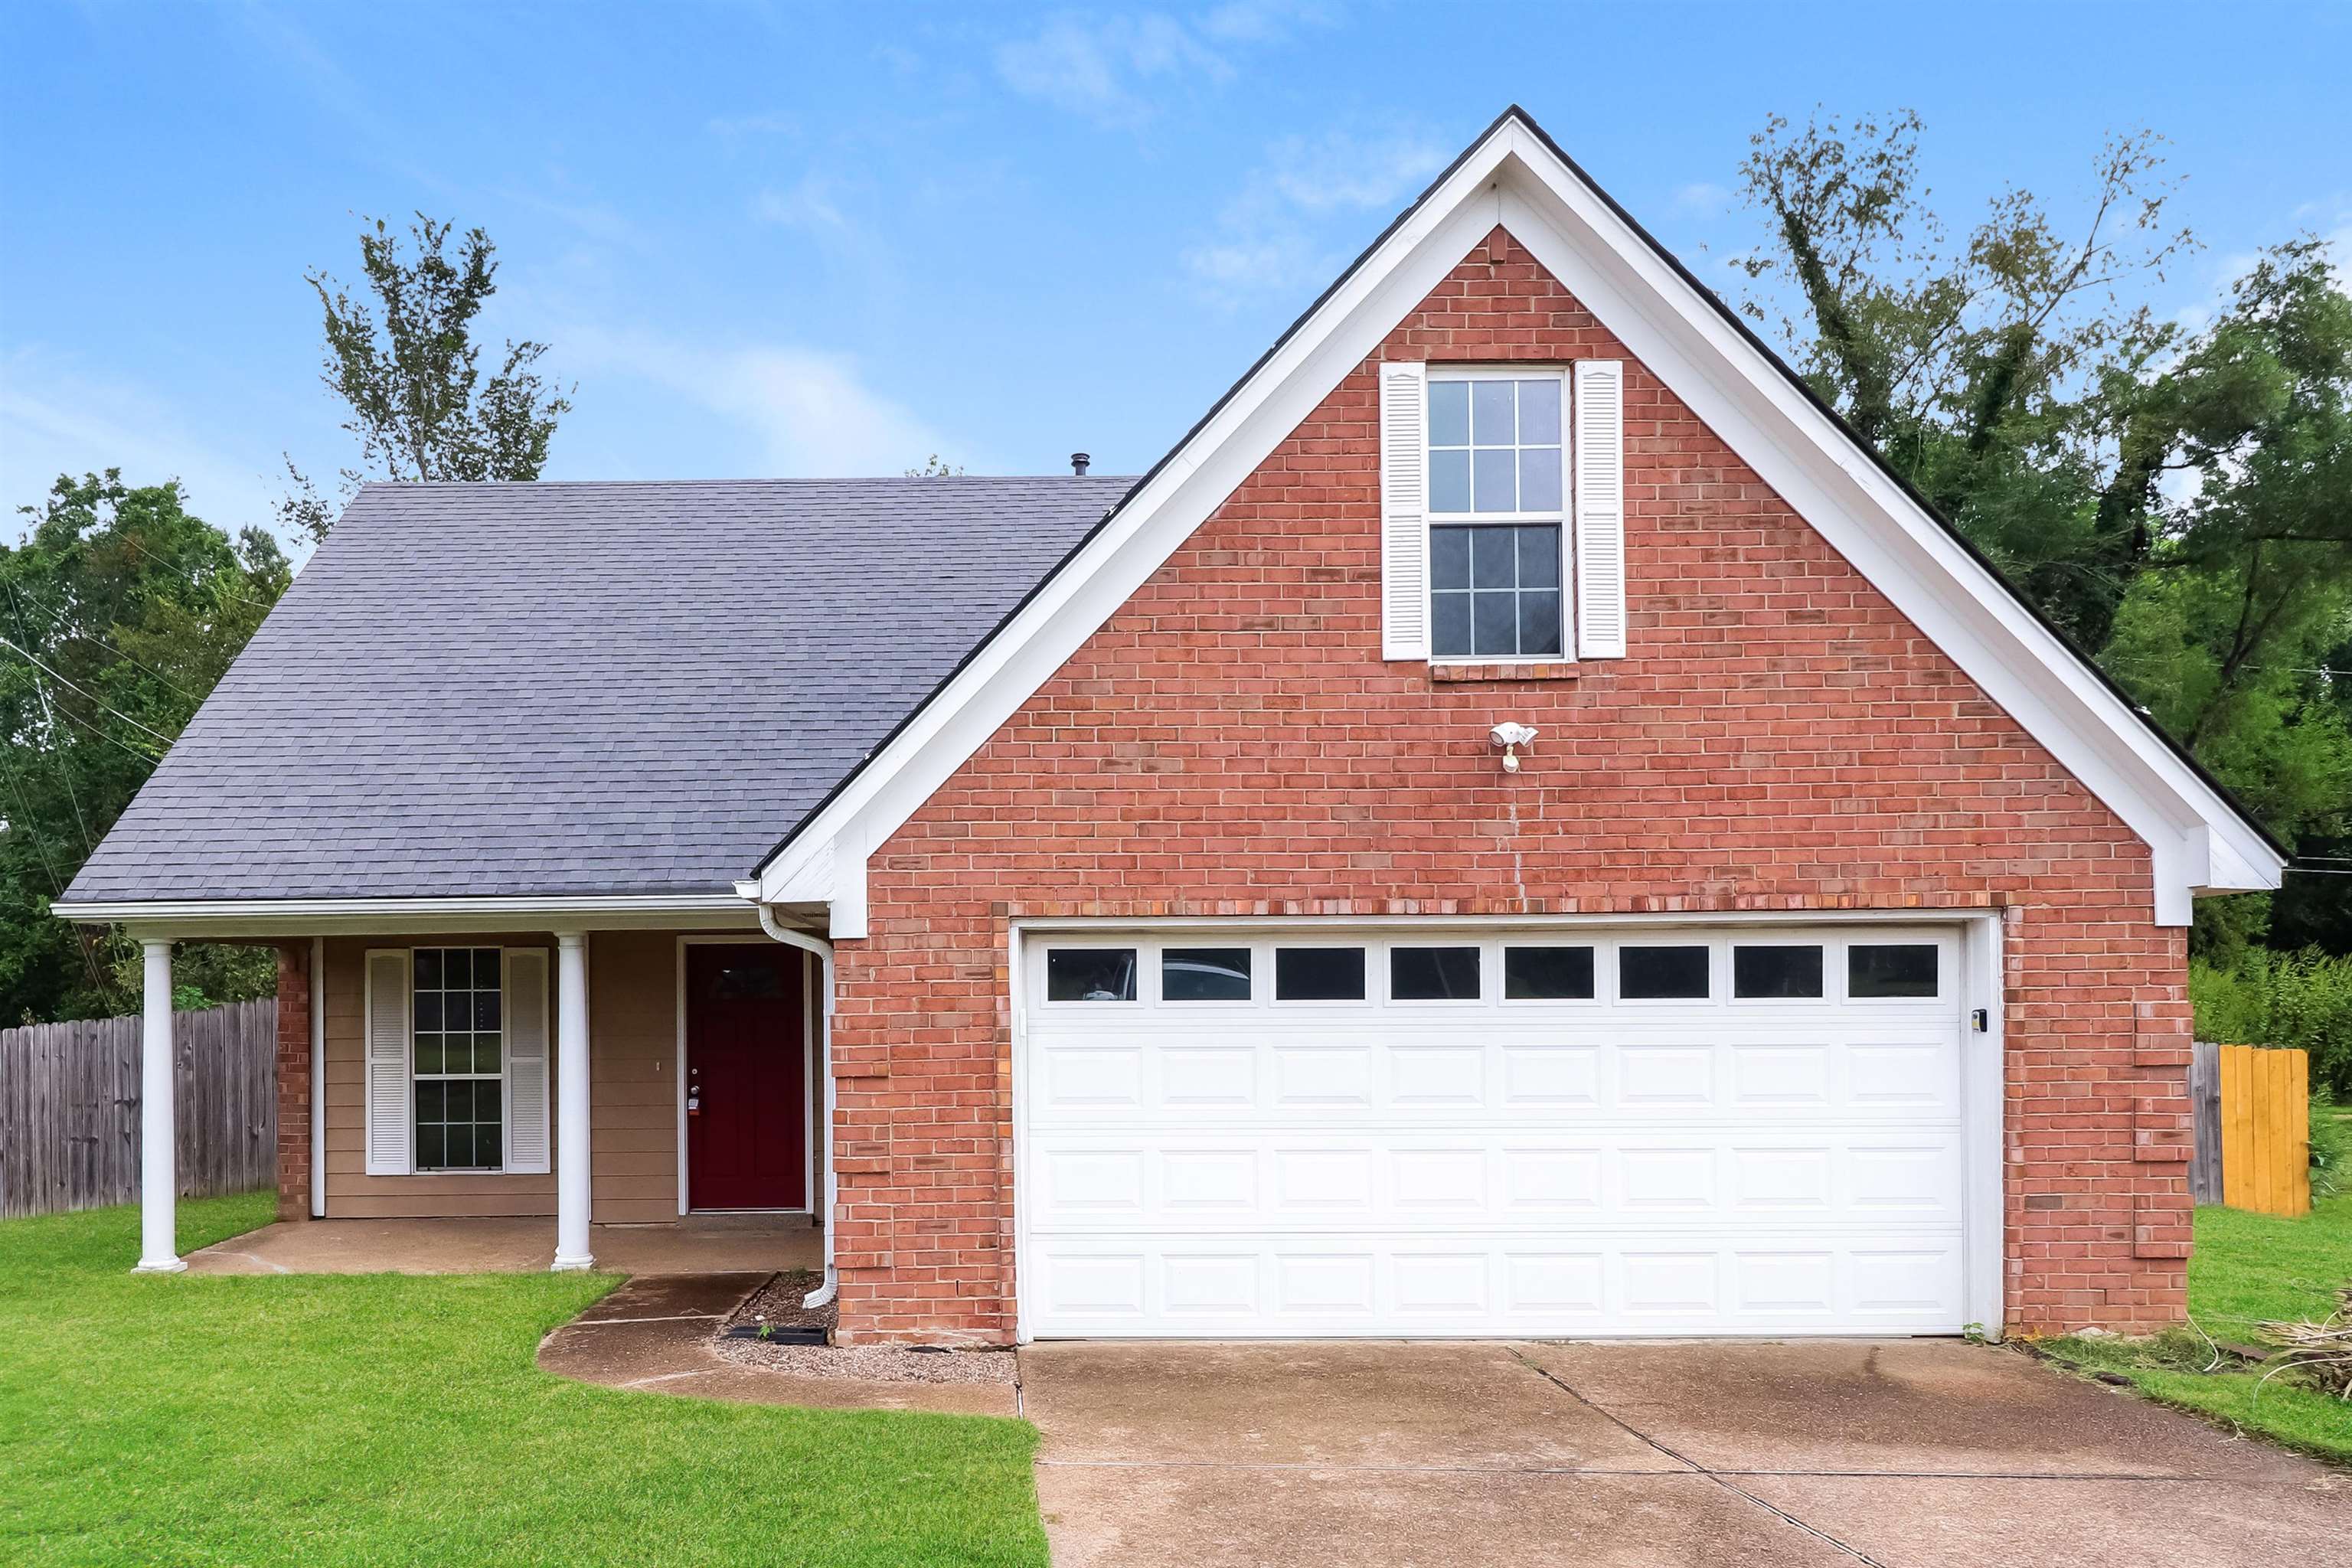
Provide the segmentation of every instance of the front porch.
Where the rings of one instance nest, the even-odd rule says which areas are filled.
[[[193,1252],[184,1258],[190,1273],[209,1275],[524,1273],[549,1269],[556,1254],[553,1226],[537,1217],[284,1220]],[[635,1276],[739,1274],[822,1269],[824,1262],[823,1231],[807,1216],[780,1215],[689,1215],[669,1224],[594,1225],[590,1231],[596,1268]]]
[[[184,1261],[170,1247],[177,1185],[170,1138],[143,1138],[142,1271],[449,1273],[591,1268],[663,1276],[827,1268],[824,1050],[830,951],[821,939],[761,923],[744,905],[683,929],[649,914],[589,930],[569,929],[518,910],[497,921],[425,917],[395,924],[340,917],[307,939],[279,931],[278,1100],[278,1223]],[[172,937],[141,931],[146,963],[145,1130],[172,1127]]]

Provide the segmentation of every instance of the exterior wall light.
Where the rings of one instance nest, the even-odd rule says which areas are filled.
[[[1507,721],[1494,726],[1490,731],[1490,742],[1503,750],[1502,766],[1506,773],[1516,773],[1520,771],[1521,763],[1516,748],[1531,745],[1538,734],[1536,728],[1514,721]]]

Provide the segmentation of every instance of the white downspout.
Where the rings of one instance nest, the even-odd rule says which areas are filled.
[[[761,930],[776,942],[817,955],[823,968],[820,1043],[824,1133],[825,1156],[823,1178],[824,1270],[823,1284],[804,1299],[803,1307],[814,1310],[833,1302],[838,1285],[835,1258],[835,1223],[837,1205],[837,1181],[835,1166],[835,1089],[831,1066],[831,1041],[835,998],[834,952],[829,942],[779,925],[771,906],[759,902],[755,906]]]
[[[325,940],[323,936],[311,939],[310,969],[310,1208],[312,1218],[326,1218],[325,1017]]]

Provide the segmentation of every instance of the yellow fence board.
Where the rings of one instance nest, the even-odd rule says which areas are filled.
[[[2225,1044],[2220,1050],[2221,1114],[2222,1128],[2224,1202],[2231,1207],[2250,1208],[2253,1206],[2253,1164],[2251,1150],[2251,1115],[2248,1090],[2250,1047]]]
[[[2311,1207],[2310,1176],[2308,1054],[2304,1049],[2282,1053],[2289,1058],[2289,1076],[2288,1102],[2291,1112],[2287,1140],[2291,1156],[2288,1167],[2291,1173],[2288,1213],[2298,1215],[2308,1213]]]
[[[2219,1052],[2223,1200],[2228,1205],[2267,1214],[2296,1217],[2309,1211],[2308,1157],[2308,1058],[2306,1051],[2224,1045]]]

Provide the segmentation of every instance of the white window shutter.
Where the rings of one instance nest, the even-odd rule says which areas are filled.
[[[1429,658],[1426,503],[1426,367],[1423,363],[1385,362],[1380,370],[1381,458],[1381,580],[1384,658],[1423,660]]]
[[[504,1170],[542,1174],[550,1169],[550,1056],[547,952],[535,949],[506,949],[503,982],[507,1086],[506,1089]]]
[[[413,1130],[410,1098],[410,952],[405,950],[370,950],[365,955],[364,1037],[366,1173],[370,1175],[404,1175],[412,1170]]]
[[[1589,361],[1574,364],[1574,492],[1577,652],[1582,658],[1623,658],[1627,651],[1623,477],[1623,365],[1618,362]]]

